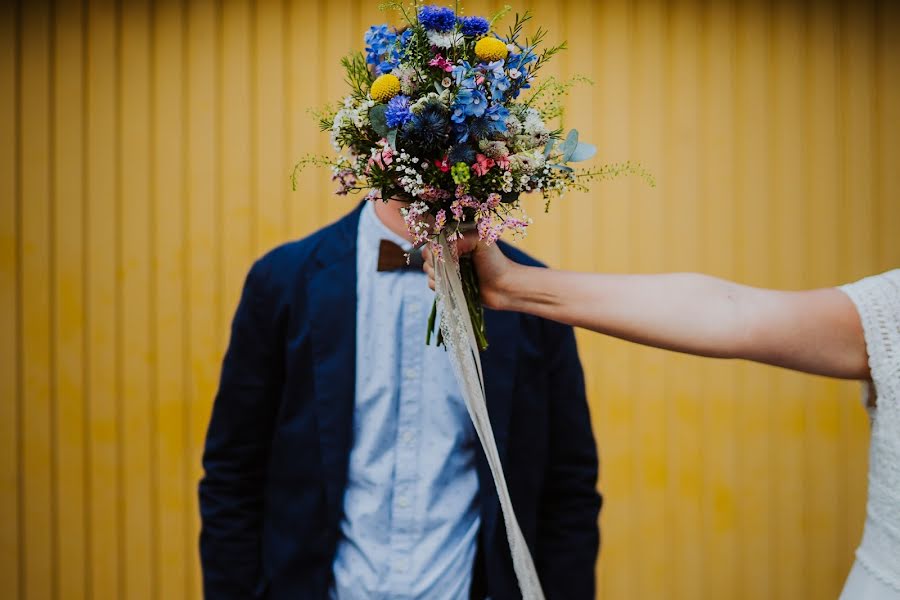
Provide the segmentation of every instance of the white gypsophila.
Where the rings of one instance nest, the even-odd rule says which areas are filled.
[[[544,123],[538,111],[532,108],[526,108],[523,112],[523,130],[525,134],[536,135],[547,131]]]
[[[428,205],[422,201],[415,201],[400,210],[410,234],[414,237],[416,241],[421,241],[427,238],[430,231],[430,226],[422,217],[428,213]]]
[[[461,33],[452,31],[443,33],[434,31],[427,31],[427,38],[431,44],[439,48],[448,49],[454,46],[460,45],[463,41],[463,36]]]
[[[403,174],[398,179],[399,186],[408,194],[414,197],[422,193],[425,188],[424,182],[420,173],[416,170],[415,166],[420,160],[416,157],[412,157],[405,152],[401,151],[395,158],[396,170]]]

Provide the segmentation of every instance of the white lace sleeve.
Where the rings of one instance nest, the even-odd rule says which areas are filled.
[[[858,561],[875,577],[900,593],[900,270],[895,270],[839,288],[849,296],[858,309],[865,337],[873,385],[877,399],[875,407],[870,412],[872,420],[869,467],[869,489],[867,505],[867,516],[862,543],[857,551]]]
[[[900,268],[882,274],[866,278],[839,288],[849,296],[856,306],[860,316],[864,332],[872,377],[880,396],[892,389],[896,394],[900,385]]]

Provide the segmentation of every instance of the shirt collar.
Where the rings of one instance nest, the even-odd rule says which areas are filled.
[[[359,232],[360,236],[359,243],[371,251],[378,252],[381,240],[388,240],[400,246],[404,251],[408,251],[412,249],[412,245],[409,240],[389,229],[381,220],[376,213],[374,203],[381,200],[368,201],[364,206],[360,218],[360,225]]]

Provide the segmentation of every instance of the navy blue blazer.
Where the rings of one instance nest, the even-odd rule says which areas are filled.
[[[354,410],[357,228],[360,208],[304,240],[281,245],[256,262],[249,272],[234,320],[206,439],[199,495],[202,524],[200,548],[205,596],[210,599],[324,600],[328,597],[352,440],[352,414]],[[482,356],[488,408],[516,513],[534,557],[547,598],[573,600],[593,598],[595,565],[599,544],[598,516],[601,500],[596,490],[597,457],[573,331],[567,326],[520,314],[488,311],[485,319],[491,346]],[[478,459],[482,524],[472,586],[495,600],[519,598],[497,496],[483,452]],[[507,245],[503,251],[520,263],[539,264]]]

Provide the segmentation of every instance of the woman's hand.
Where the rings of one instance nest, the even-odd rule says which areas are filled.
[[[475,232],[468,232],[460,239],[456,241],[459,256],[470,254],[474,261],[479,280],[481,298],[484,305],[489,308],[500,310],[505,310],[509,303],[509,292],[511,288],[511,280],[520,266],[506,257],[495,244],[489,246],[480,241]],[[433,255],[427,248],[423,250],[424,262],[423,268],[428,275],[430,289],[435,290]]]

